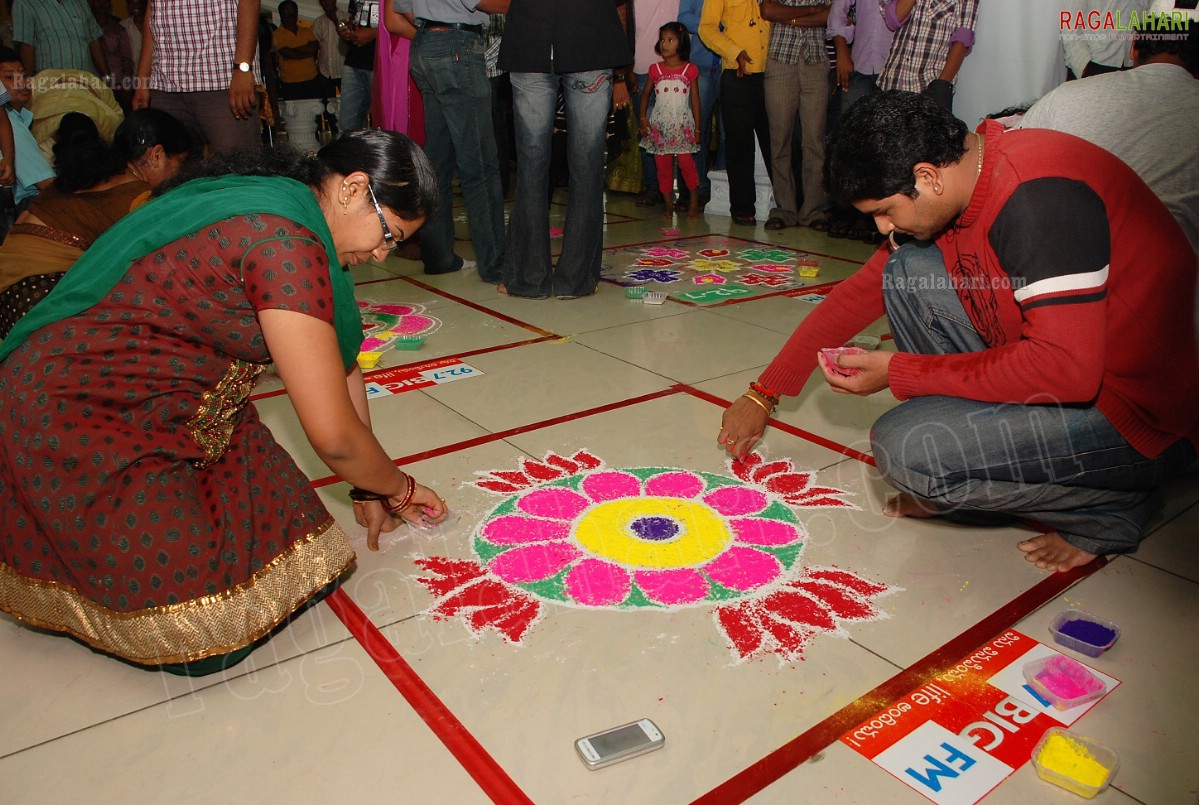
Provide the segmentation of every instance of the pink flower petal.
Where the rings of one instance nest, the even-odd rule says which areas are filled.
[[[520,498],[517,505],[519,509],[531,515],[568,521],[573,520],[576,516],[590,505],[590,501],[573,490],[561,488],[535,490]]]
[[[788,523],[773,520],[754,518],[740,518],[731,520],[729,524],[735,535],[736,541],[753,545],[776,546],[790,544],[800,539],[801,535],[797,528]]]
[[[524,583],[538,581],[555,575],[579,556],[579,552],[572,544],[565,542],[550,542],[518,547],[500,554],[492,559],[488,567],[491,572],[501,579],[510,583]]]
[[[518,515],[506,515],[487,522],[482,530],[483,538],[494,544],[507,545],[562,540],[570,536],[570,524],[559,520],[549,520]]]
[[[776,557],[753,548],[733,546],[703,567],[704,571],[714,580],[720,584],[731,589],[741,591],[754,589],[770,582],[777,578],[781,571],[781,565]]]
[[[423,332],[435,326],[436,321],[426,316],[414,315],[416,316],[405,316],[401,321],[397,327],[393,328],[394,332],[411,335]]]
[[[646,481],[646,495],[653,496],[688,498],[696,498],[705,486],[704,480],[695,474],[687,472],[669,472],[652,477]]]
[[[765,493],[757,490],[734,486],[720,487],[704,496],[703,501],[710,506],[720,514],[729,517],[742,516],[755,514],[765,509],[768,504],[768,499]]]
[[[579,562],[569,570],[564,580],[566,592],[577,602],[589,606],[614,606],[624,601],[630,589],[630,576],[623,568],[601,559],[587,558]]]
[[[637,477],[625,472],[613,471],[607,471],[594,474],[586,477],[583,481],[582,486],[583,490],[592,501],[599,502],[612,500],[625,497],[635,497],[640,495],[641,483]]]
[[[705,599],[710,592],[710,584],[702,574],[693,568],[678,568],[667,570],[656,571],[644,570],[635,572],[634,577],[637,583],[649,598],[656,602],[669,605],[691,603]]]

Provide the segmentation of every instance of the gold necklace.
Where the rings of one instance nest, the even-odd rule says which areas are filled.
[[[984,137],[986,136],[980,133],[977,134],[978,146],[978,151],[976,172],[976,176],[981,175],[981,170],[983,162],[984,144]]]

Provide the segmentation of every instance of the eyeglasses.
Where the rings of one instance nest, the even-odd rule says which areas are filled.
[[[399,241],[393,234],[387,224],[381,207],[375,196],[369,182],[367,188],[379,219],[382,228],[384,243],[383,248],[388,251],[394,251],[404,236],[402,230]]]

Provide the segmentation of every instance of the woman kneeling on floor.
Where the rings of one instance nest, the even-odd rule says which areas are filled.
[[[371,432],[363,380],[355,360],[363,335],[347,266],[380,259],[422,224],[437,202],[435,179],[425,155],[402,133],[355,130],[310,157],[267,151],[202,165],[208,176],[183,183],[128,215],[97,240],[46,298],[19,322],[0,350],[0,608],[29,625],[68,635],[128,662],[184,674],[210,673],[234,665],[296,613],[333,590],[355,561],[349,542],[289,455],[279,446],[247,400],[258,374],[273,360],[309,442],[331,470],[356,487],[355,519],[368,530],[368,547],[404,521],[441,520],[445,502],[397,468]]]

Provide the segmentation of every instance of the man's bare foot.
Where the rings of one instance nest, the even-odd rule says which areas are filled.
[[[688,210],[688,219],[695,219],[699,217],[699,209],[698,194],[693,192],[690,199]]]
[[[499,294],[504,295],[509,295],[506,286],[501,282],[496,284],[496,289]]]
[[[902,517],[925,518],[936,517],[941,511],[932,503],[907,493],[900,493],[887,501],[882,512],[887,516],[898,518]]]
[[[1096,555],[1083,551],[1067,542],[1058,533],[1050,532],[1018,543],[1018,548],[1025,553],[1025,560],[1035,563],[1038,568],[1060,572],[1064,572],[1091,562]]]

